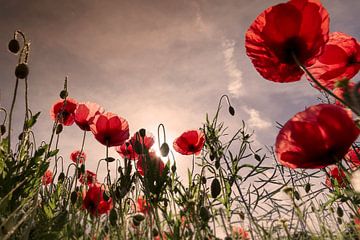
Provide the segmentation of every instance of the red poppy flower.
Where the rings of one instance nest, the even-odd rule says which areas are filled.
[[[134,160],[138,159],[138,154],[135,152],[134,147],[136,141],[140,141],[139,142],[142,146],[148,150],[149,150],[154,143],[154,137],[151,135],[147,135],[143,138],[137,133],[135,133],[131,138],[131,139],[127,141],[123,144],[120,146],[116,147],[116,151],[124,158]],[[138,134],[138,138],[137,136]]]
[[[355,167],[360,167],[360,158],[359,160],[360,152],[360,148],[356,148],[356,152],[355,150],[351,148],[346,155],[346,158],[345,159],[349,162]]]
[[[232,227],[231,230],[232,230],[231,232],[233,239],[245,240],[249,240],[250,239],[249,237],[249,233],[246,231],[241,227]]]
[[[80,174],[79,179],[80,183],[85,184],[85,179],[87,184],[88,185],[95,184],[97,181],[97,177],[95,173],[91,171],[87,170],[86,169],[85,175]]]
[[[51,170],[46,170],[46,171],[42,177],[42,184],[45,185],[51,184],[53,179],[53,174]]]
[[[144,197],[140,196],[139,196],[137,200],[137,212],[142,212],[140,213],[146,214],[148,213],[150,209],[150,205],[146,200]]]
[[[140,156],[137,162],[137,170],[139,173],[139,174],[143,176],[147,174],[148,169],[149,165],[151,165],[149,169],[155,169],[159,170],[156,172],[160,175],[162,175],[162,173],[165,167],[164,163],[159,156],[157,156],[155,152],[151,151],[150,151],[148,155],[149,158],[142,156]],[[143,162],[144,160],[144,164]]]
[[[203,132],[199,130],[191,130],[186,132],[185,132],[179,137],[174,140],[173,145],[174,150],[183,155],[189,155],[193,154],[198,155],[202,149],[205,143],[205,137]]]
[[[247,53],[258,72],[266,79],[276,82],[290,82],[299,80],[303,74],[302,70],[299,68],[293,59],[292,53],[296,55],[300,62],[307,66],[312,64],[316,56],[320,54],[324,44],[328,41],[329,23],[329,19],[328,14],[319,1],[315,0],[291,0],[291,1],[273,6],[267,9],[258,16],[247,31],[245,45]]]
[[[280,131],[276,139],[275,149],[279,162],[283,165],[290,168],[323,168],[336,162],[344,157],[351,145],[357,138],[360,132],[351,117],[349,112],[343,108],[339,106],[331,104],[320,104],[309,107],[304,111],[298,113],[287,122]]]
[[[350,79],[357,74],[360,69],[360,46],[356,39],[350,36],[340,32],[335,32],[330,34],[329,40],[325,46],[323,51],[321,55],[317,58],[314,64],[308,68],[311,74],[324,86],[330,89],[334,89],[336,82],[341,80]]]
[[[112,198],[109,198],[106,202],[103,197],[104,191],[103,187],[99,184],[94,184],[92,185],[91,185],[86,193],[83,198],[83,208],[88,210],[91,214],[97,216],[106,213],[107,215],[112,208],[113,207],[112,202]]]
[[[62,99],[56,102],[52,107],[50,113],[51,117],[54,121],[58,120],[58,123],[68,126],[72,125],[74,122],[74,113],[77,106],[77,101],[74,99],[70,98],[66,98],[66,101]]]
[[[336,180],[338,184],[338,186],[343,188],[347,186],[346,176],[343,170],[339,169],[337,166],[333,166],[330,170],[329,173],[330,177],[334,180],[332,181]],[[325,183],[330,189],[331,187],[332,189],[333,185],[330,178],[327,175]]]
[[[90,131],[90,125],[94,119],[96,115],[104,113],[104,109],[99,105],[97,103],[85,102],[87,103],[82,103],[78,104],[78,105],[75,112],[75,122],[82,130],[86,131]]]
[[[72,152],[70,156],[70,159],[75,163],[77,163],[78,160],[80,164],[84,163],[86,160],[86,156],[85,152],[81,152],[78,150],[76,150]]]
[[[97,140],[102,144],[109,147],[118,146],[124,143],[129,137],[129,127],[128,122],[124,119],[112,113],[108,112],[108,113],[96,115],[93,122],[90,126],[92,132]]]

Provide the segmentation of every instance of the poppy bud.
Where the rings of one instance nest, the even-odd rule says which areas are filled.
[[[115,208],[111,209],[109,217],[110,223],[112,226],[116,226],[117,216],[116,210],[114,209]]]
[[[231,106],[229,106],[229,110],[228,108],[230,114],[233,116],[235,115],[235,109]]]
[[[154,237],[158,236],[159,234],[157,229],[155,227],[152,232]]]
[[[221,186],[219,180],[216,178],[212,181],[211,186],[211,194],[212,198],[215,198],[220,194],[221,190]]]
[[[211,217],[211,215],[209,211],[206,207],[202,206],[200,209],[200,216],[202,220],[202,221],[207,222],[208,222]]]
[[[133,219],[133,223],[135,227],[136,225],[136,227],[140,225],[140,222],[138,221],[134,218]]]
[[[307,183],[305,186],[305,192],[307,193],[311,190],[311,186],[310,183]]]
[[[145,219],[145,215],[143,213],[139,212],[137,213],[132,217],[136,220],[136,221],[141,222]]]
[[[74,191],[71,193],[70,200],[71,198],[71,203],[74,204],[76,203],[77,197],[77,193],[78,192]]]
[[[56,130],[56,134],[60,134],[61,133],[63,129],[63,125],[62,124],[58,124],[60,125],[57,125]]]
[[[142,128],[142,129],[139,130],[139,133],[142,138],[144,138],[146,135],[146,130]]]
[[[103,195],[103,197],[104,201],[108,201],[110,199],[106,192],[104,190]]]
[[[166,157],[168,155],[169,151],[169,147],[167,143],[163,143],[160,148],[160,150],[162,157]]]
[[[29,68],[28,68],[27,64],[23,63],[19,64],[18,64],[15,70],[15,76],[20,79],[24,79],[28,76],[29,72]]]
[[[114,162],[115,160],[115,158],[111,157],[109,157],[104,160],[107,162]]]
[[[63,182],[65,178],[65,174],[62,172],[61,172],[58,177],[58,182]]]
[[[18,41],[15,39],[11,39],[8,45],[8,47],[9,51],[15,54],[17,54],[18,53],[20,49],[20,45]]]
[[[205,176],[202,176],[201,180],[202,184],[206,184],[207,180]]]
[[[83,175],[85,172],[85,164],[81,164],[80,171]]]
[[[61,100],[62,99],[64,99],[68,96],[68,92],[66,90],[62,90],[59,95],[60,95]]]
[[[339,206],[337,209],[337,214],[339,217],[343,217],[343,211],[341,207]]]
[[[21,141],[22,140],[24,136],[24,132],[21,132],[18,137],[18,140]]]
[[[5,125],[0,125],[0,136],[4,135],[6,131],[6,129]]]
[[[176,165],[172,165],[171,170],[174,174],[176,171]]]

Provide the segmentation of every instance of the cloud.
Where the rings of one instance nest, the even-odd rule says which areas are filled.
[[[234,97],[237,98],[243,95],[244,95],[243,89],[242,86],[243,86],[242,73],[238,68],[235,61],[234,54],[235,46],[235,42],[234,40],[230,40],[225,38],[222,42],[224,61],[225,71],[229,79],[228,88],[229,93]]]
[[[271,127],[272,124],[271,123],[260,116],[260,112],[255,109],[251,108],[249,108],[246,106],[242,108],[244,109],[244,111],[249,115],[249,119],[247,120],[247,124],[252,128],[262,129],[266,129],[270,127]]]

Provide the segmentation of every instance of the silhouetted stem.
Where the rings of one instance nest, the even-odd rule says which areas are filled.
[[[12,116],[16,99],[17,94],[18,84],[19,79],[17,77],[16,80],[14,92],[11,106],[9,115],[8,134],[8,152],[10,155],[11,143],[11,132]]]

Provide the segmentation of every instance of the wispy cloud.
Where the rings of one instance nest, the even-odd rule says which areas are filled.
[[[224,39],[222,42],[224,61],[225,71],[227,74],[229,79],[228,88],[229,93],[234,97],[237,98],[244,94],[242,86],[242,72],[238,68],[235,61],[234,54],[235,46],[235,42],[234,40]]]
[[[260,117],[260,112],[257,110],[246,106],[242,108],[244,109],[244,111],[249,115],[249,119],[247,121],[247,125],[248,123],[249,127],[257,129],[266,129],[270,127],[271,127],[271,122],[270,122],[262,117],[261,115]]]

